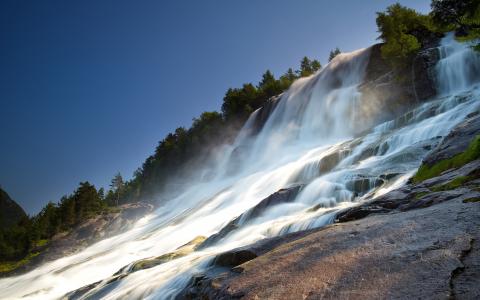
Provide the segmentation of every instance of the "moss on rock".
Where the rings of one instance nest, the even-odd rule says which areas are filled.
[[[450,169],[460,167],[476,159],[480,158],[480,135],[477,135],[471,142],[468,147],[465,151],[452,157],[452,158],[442,160],[438,162],[431,166],[426,164],[422,164],[416,174],[413,178],[413,183],[418,183],[431,178],[435,177],[439,175],[443,172]]]

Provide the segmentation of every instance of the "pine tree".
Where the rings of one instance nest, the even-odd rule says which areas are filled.
[[[115,204],[117,207],[119,204],[119,200],[120,194],[124,186],[124,182],[122,177],[120,173],[118,172],[114,177],[111,182],[110,186],[116,195]]]
[[[298,73],[300,77],[303,77],[311,75],[313,73],[311,67],[311,62],[309,58],[305,56],[301,61],[300,66],[300,70],[296,72]]]
[[[271,71],[269,70],[268,70],[262,75],[262,79],[260,82],[258,86],[259,89],[263,89],[275,83],[275,78]]]
[[[322,67],[320,62],[316,59],[311,62],[311,68],[313,72],[313,73],[321,69],[321,67]]]
[[[335,49],[330,51],[329,58],[329,62],[333,60],[333,59],[342,52],[340,50],[337,46]]]

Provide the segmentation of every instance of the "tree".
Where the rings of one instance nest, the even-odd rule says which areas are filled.
[[[313,72],[313,73],[321,69],[321,64],[318,60],[314,59],[311,63],[311,68]]]
[[[300,68],[300,69],[298,72],[301,77],[303,77],[311,75],[313,72],[311,68],[311,62],[309,58],[305,56],[301,61]]]
[[[404,7],[397,3],[387,7],[386,12],[378,12],[376,21],[380,34],[379,38],[383,40],[384,44],[381,48],[382,57],[388,61],[392,66],[397,67],[405,65],[406,60],[412,57],[420,48],[421,44],[413,33],[416,31],[423,31],[428,30],[429,22],[429,17],[419,14],[415,10]]]
[[[300,66],[300,70],[296,72],[298,73],[300,77],[304,77],[312,75],[313,73],[317,71],[321,68],[321,64],[318,60],[314,60],[312,61],[307,57],[305,56],[301,61]]]
[[[259,89],[262,89],[269,86],[270,85],[274,84],[275,82],[276,81],[274,76],[270,70],[268,70],[262,75],[262,79],[260,82],[258,86]]]
[[[455,30],[457,37],[460,41],[468,41],[480,39],[480,0],[433,0],[431,4],[432,11],[431,12],[432,20],[439,29],[443,31],[448,31]],[[473,47],[480,52],[480,43],[478,43]]]
[[[73,199],[75,210],[75,219],[76,223],[80,223],[82,221],[89,218],[104,209],[105,205],[97,191],[95,187],[87,181],[85,182],[81,182],[78,188],[70,198]],[[123,179],[122,181],[122,187],[123,185]]]
[[[333,58],[334,58],[342,52],[340,50],[337,46],[335,49],[330,51],[329,58],[329,62],[333,60]]]
[[[124,181],[119,171],[114,177],[111,182],[110,186],[113,191],[116,195],[115,204],[117,207],[119,204],[119,202],[120,194],[124,186]]]
[[[477,0],[432,0],[431,5],[431,15],[434,22],[440,25],[447,26],[452,25],[456,27],[460,27],[464,25],[462,18],[468,13],[474,12],[477,9],[480,2]]]

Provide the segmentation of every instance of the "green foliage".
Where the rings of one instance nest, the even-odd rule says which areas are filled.
[[[333,60],[333,59],[342,52],[340,50],[337,46],[335,49],[330,51],[329,56],[328,62],[329,60],[329,62]]]
[[[461,202],[466,203],[473,203],[480,202],[480,198],[476,197],[471,198],[465,199]]]
[[[424,196],[430,193],[426,192],[419,192],[421,193],[417,193],[415,196],[416,199],[420,199]]]
[[[400,67],[420,49],[421,43],[415,35],[416,32],[421,32],[430,31],[431,27],[429,17],[418,13],[414,10],[403,6],[397,3],[392,5],[387,8],[386,12],[381,12],[377,13],[376,21],[380,34],[379,38],[385,42],[381,49],[382,57],[391,63],[395,67]]]
[[[312,75],[312,74],[321,69],[322,66],[318,60],[311,60],[307,57],[305,56],[301,61],[300,66],[300,70],[297,71],[297,73],[300,77],[304,77]]]
[[[468,15],[469,16],[473,14],[478,7],[480,2],[477,0],[432,0],[431,5],[431,14],[433,21],[437,24],[448,28],[451,26],[460,27],[465,24],[463,18]]]
[[[19,223],[12,227],[0,229],[0,261],[7,262],[2,264],[0,268],[7,269],[15,268],[28,262],[33,256],[32,251],[45,246],[50,238],[60,231],[67,231],[83,221],[104,211],[107,207],[101,196],[94,186],[87,182],[82,182],[72,195],[68,196],[64,196],[58,204],[49,203],[35,216],[30,218],[24,217]],[[17,261],[15,264],[11,261]]]
[[[472,141],[469,146],[464,152],[457,155],[449,159],[442,160],[431,166],[425,165],[427,164],[422,164],[413,179],[415,183],[421,182],[430,178],[436,177],[446,170],[453,168],[457,168],[462,166],[476,159],[480,158],[480,135],[477,135]]]
[[[114,177],[111,182],[110,186],[111,190],[109,190],[113,193],[109,194],[110,197],[109,200],[110,200],[109,204],[114,205],[119,205],[119,201],[120,195],[123,191],[124,187],[124,181],[120,173],[118,172]]]
[[[0,273],[4,273],[12,271],[26,264],[32,260],[32,259],[40,254],[39,252],[35,252],[29,254],[25,257],[20,260],[16,261],[8,261],[0,262]]]
[[[445,32],[455,30],[458,40],[465,42],[480,39],[480,1],[476,0],[432,0],[431,7],[432,8],[431,15],[433,21],[439,30]],[[479,52],[480,50],[480,43],[478,43],[472,47]]]

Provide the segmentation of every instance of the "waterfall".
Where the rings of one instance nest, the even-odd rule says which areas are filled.
[[[437,64],[436,68],[438,87],[441,94],[449,94],[467,89],[472,85],[476,83],[480,80],[480,58],[477,52],[474,51],[470,48],[479,41],[468,42],[464,44],[456,42],[453,33],[449,33],[442,41],[440,47],[439,46],[441,61]]]
[[[264,238],[329,224],[339,209],[350,207],[366,199],[372,199],[402,185],[416,170],[428,151],[426,146],[433,146],[468,114],[478,109],[479,56],[466,44],[457,43],[452,36],[446,36],[439,48],[442,54],[436,67],[440,96],[422,104],[402,117],[378,125],[362,137],[353,137],[360,117],[357,113],[360,95],[357,86],[362,83],[370,51],[364,49],[351,53],[339,55],[322,70],[308,78],[300,79],[283,95],[258,134],[250,135],[257,113],[253,114],[232,146],[212,167],[217,175],[208,181],[192,183],[190,187],[138,222],[133,229],[99,242],[76,254],[47,263],[26,274],[0,280],[0,298],[55,299],[96,281],[100,282],[82,298],[120,299],[124,298],[167,299],[174,297],[187,283],[193,274],[204,269],[217,254],[236,247],[247,245]],[[236,218],[240,218],[237,229],[227,233],[224,237],[187,255],[144,270],[128,273],[134,261],[168,253],[200,236],[208,237],[217,233]],[[281,189],[300,185],[298,194],[290,201],[265,208],[260,214],[243,215],[253,209],[264,199]],[[112,280],[114,274],[120,270],[125,276]],[[233,154],[242,150],[242,156]]]

